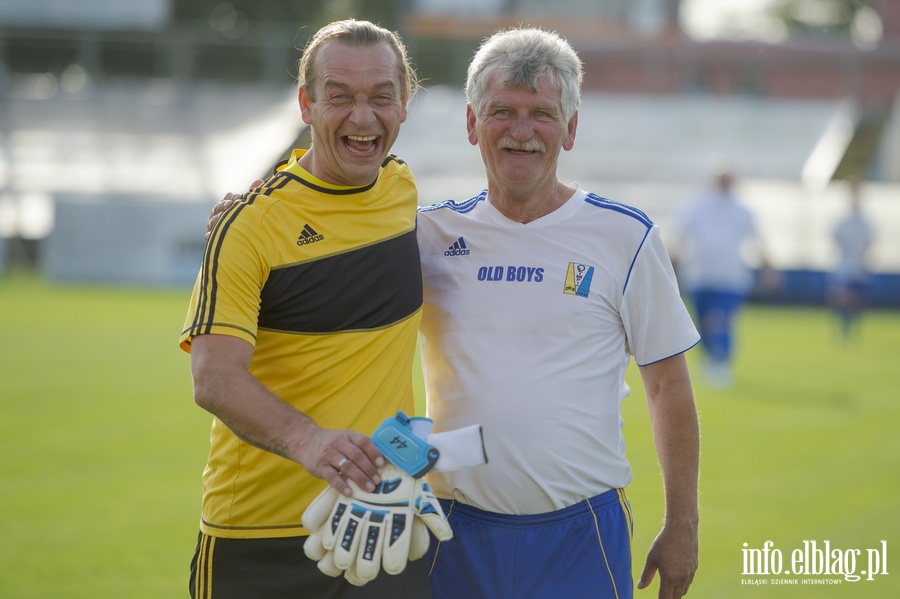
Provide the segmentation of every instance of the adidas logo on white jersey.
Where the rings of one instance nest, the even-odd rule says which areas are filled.
[[[458,256],[469,255],[470,251],[467,247],[466,243],[463,237],[459,237],[444,253],[445,256]]]

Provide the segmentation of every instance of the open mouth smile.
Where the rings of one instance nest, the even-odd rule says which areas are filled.
[[[379,137],[375,135],[347,135],[342,138],[345,146],[352,154],[363,156],[371,154],[377,150]]]

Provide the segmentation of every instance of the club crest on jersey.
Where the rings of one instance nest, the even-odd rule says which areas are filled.
[[[588,297],[592,278],[594,271],[594,267],[578,263],[570,262],[567,271],[564,288],[564,294],[575,295],[581,297]]]

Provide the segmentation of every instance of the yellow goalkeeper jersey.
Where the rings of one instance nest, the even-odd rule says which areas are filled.
[[[401,410],[413,414],[412,368],[422,304],[422,281],[415,227],[417,198],[414,178],[404,162],[391,155],[385,161],[375,182],[365,187],[342,187],[319,181],[297,163],[305,151],[296,149],[289,160],[277,166],[273,175],[223,214],[208,241],[179,343],[189,353],[192,337],[208,333],[238,337],[255,345],[250,372],[274,394],[302,412],[326,429],[352,429],[371,435],[381,421]],[[235,538],[264,538],[306,535],[300,515],[326,484],[294,462],[242,442],[218,418],[213,421],[209,459],[204,472],[201,530],[208,535]]]

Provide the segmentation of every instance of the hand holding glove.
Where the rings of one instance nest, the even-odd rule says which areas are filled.
[[[408,561],[423,558],[430,545],[430,532],[441,541],[451,540],[453,533],[439,502],[422,475],[440,462],[441,451],[428,442],[444,435],[444,445],[448,447],[466,445],[470,447],[464,451],[452,449],[445,460],[448,470],[487,462],[478,426],[430,436],[430,419],[409,418],[401,412],[395,417],[387,419],[373,435],[373,440],[387,459],[379,474],[382,481],[371,494],[348,481],[353,491],[350,497],[343,496],[330,486],[315,499],[303,514],[302,523],[311,534],[304,545],[306,556],[317,561],[320,571],[331,576],[343,575],[354,585],[361,586],[375,578],[382,567],[388,574],[398,574],[404,570]]]

